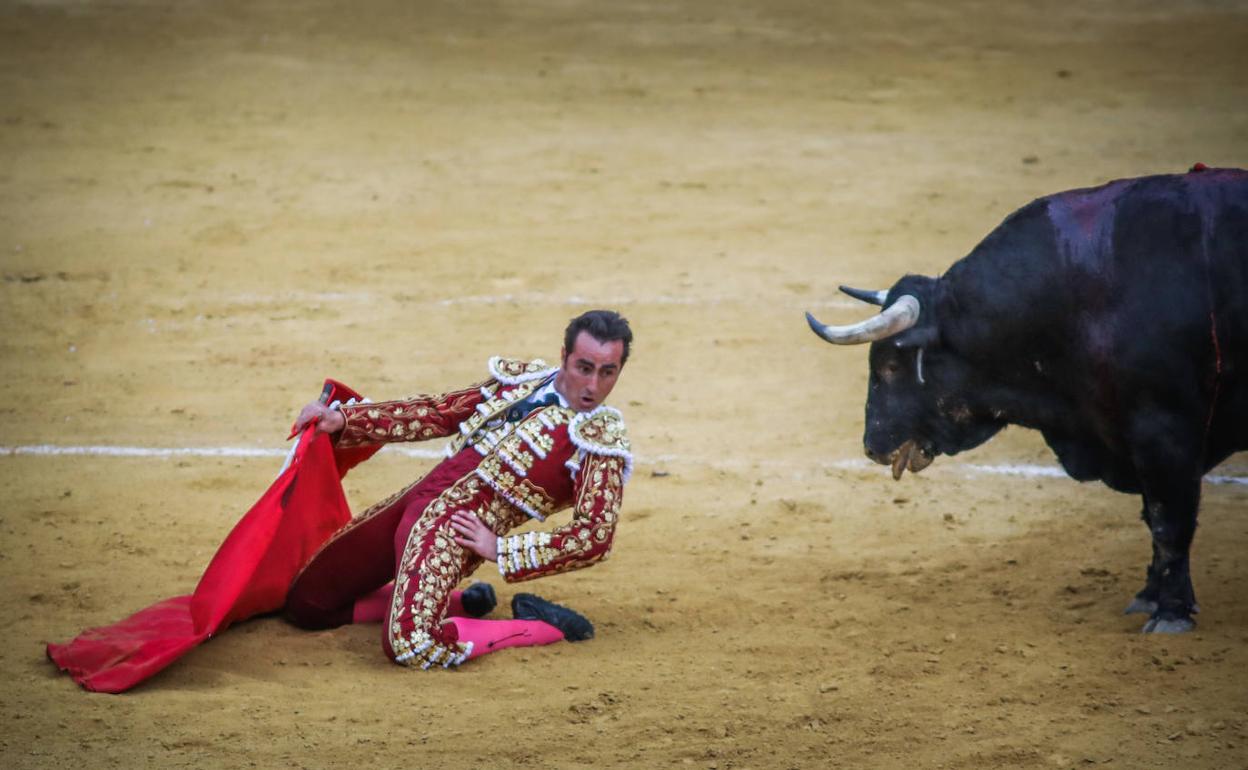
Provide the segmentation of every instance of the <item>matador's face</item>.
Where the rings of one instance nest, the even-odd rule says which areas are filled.
[[[585,412],[595,409],[605,400],[615,385],[621,371],[624,343],[620,340],[601,342],[584,330],[577,335],[572,351],[561,350],[562,365],[555,382],[555,387],[575,410]]]

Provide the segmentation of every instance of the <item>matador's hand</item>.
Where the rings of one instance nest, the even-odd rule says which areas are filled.
[[[482,558],[492,562],[497,561],[497,536],[474,513],[463,511],[456,511],[451,518],[451,525],[457,534],[454,537],[455,542],[472,551]]]
[[[302,409],[293,426],[291,436],[298,435],[309,422],[317,421],[317,433],[336,433],[345,426],[345,418],[340,412],[333,410],[318,402],[312,402]]]

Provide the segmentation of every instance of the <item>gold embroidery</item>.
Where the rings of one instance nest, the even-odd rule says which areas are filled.
[[[594,412],[574,419],[570,428],[570,433],[577,445],[591,453],[625,456],[631,452],[631,447],[623,420],[619,412],[611,407],[600,407]]]
[[[536,455],[543,460],[554,447],[555,441],[553,433],[559,426],[567,423],[573,413],[571,410],[556,406],[550,406],[536,412],[517,426],[515,432]]]
[[[556,510],[557,502],[541,487],[513,472],[496,453],[491,453],[482,459],[475,472],[477,478],[484,480],[502,497],[534,518],[543,519]]]
[[[540,359],[536,359],[530,362],[499,357],[489,359],[488,365],[491,375],[504,384],[516,384],[536,378],[542,378],[555,370]]]
[[[542,379],[536,379],[508,388],[499,387],[468,416],[458,426],[459,434],[451,442],[449,453],[454,454],[470,443],[479,446],[484,443],[487,450],[492,448],[504,437],[512,432],[516,425],[505,420],[505,412],[516,401],[527,397],[541,385]]]
[[[475,567],[477,558],[455,542],[448,515],[455,510],[471,511],[495,532],[505,532],[527,518],[524,513],[491,494],[480,479],[469,475],[445,490],[429,504],[409,534],[399,565],[391,601],[391,621],[388,631],[395,660],[403,665],[427,668],[435,664],[458,665],[471,651],[470,644],[458,642],[448,644],[441,629],[449,595],[470,567]]]
[[[409,534],[400,563],[392,597],[390,635],[396,662],[426,668],[435,663],[456,664],[467,656],[471,649],[462,643],[446,645],[434,634],[431,621],[443,614],[446,602],[468,560],[465,550],[454,541],[448,514],[451,506],[467,507],[481,488],[477,480],[468,476],[445,490],[428,506]],[[415,591],[410,591],[413,577],[418,581]],[[413,627],[404,635],[404,627],[410,623]]]
[[[463,422],[482,399],[481,385],[439,396],[415,396],[409,399],[365,405],[345,405],[340,407],[345,423],[336,445],[340,448],[348,448],[360,445],[398,440],[413,441],[452,435],[456,426]]]
[[[600,455],[588,455],[582,469],[583,474],[574,509],[576,517],[569,524],[550,533],[533,533],[499,539],[499,571],[510,583],[588,566],[609,556],[616,521],[622,500],[623,470],[626,462],[624,458]]]
[[[514,432],[500,440],[494,451],[517,475],[524,476],[531,470],[536,459],[526,443]]]

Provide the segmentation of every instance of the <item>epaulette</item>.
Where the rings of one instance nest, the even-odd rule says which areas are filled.
[[[591,411],[576,414],[570,422],[568,432],[570,440],[581,451],[592,454],[603,455],[623,458],[625,462],[624,481],[631,476],[633,464],[631,448],[622,414],[618,410],[608,406],[602,405]]]
[[[488,361],[488,368],[492,377],[502,384],[509,385],[515,385],[545,377],[556,371],[557,367],[550,366],[540,359],[536,359],[530,362],[494,356]]]

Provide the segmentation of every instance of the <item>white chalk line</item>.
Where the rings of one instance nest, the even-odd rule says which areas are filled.
[[[90,456],[124,458],[168,458],[175,457],[282,458],[288,454],[289,448],[241,447],[152,447],[95,445],[69,446],[43,445],[0,446],[0,456]],[[1020,464],[942,463],[940,469],[957,471],[964,475],[994,475],[1029,478],[1067,478],[1067,474],[1058,466]],[[787,461],[739,459],[710,459],[674,454],[637,458],[637,464],[647,466],[663,466],[671,464],[690,464],[737,470],[762,467],[794,469],[796,464]],[[830,469],[856,471],[879,469],[879,466],[864,459],[840,459],[819,462],[812,467],[817,470]],[[421,459],[442,459],[445,455],[442,449],[425,448],[391,445],[384,448],[383,452]],[[1217,485],[1248,485],[1248,476],[1206,475],[1204,481]]]
[[[512,293],[461,296],[438,299],[404,300],[405,308],[448,307],[463,305],[506,305],[510,304],[572,306],[609,306],[662,305],[693,306],[750,303],[754,304],[774,300],[775,296],[666,294],[629,295],[611,294],[609,298],[577,295],[558,295],[541,292],[518,292]],[[271,294],[248,293],[225,295],[218,299],[240,303],[270,305],[300,302],[349,303],[374,303],[385,296],[366,292],[284,292]],[[823,299],[788,297],[794,307],[811,308],[862,308],[864,303],[834,294]]]
[[[155,458],[180,457],[222,457],[245,458],[285,457],[289,452],[289,448],[217,447],[184,447],[180,448],[121,446],[100,446],[25,445],[12,447],[0,447],[0,455],[72,456],[76,455],[87,456]],[[395,452],[416,458],[435,459],[444,457],[444,453],[438,450],[401,447],[387,447],[386,451]]]
[[[514,293],[516,294],[483,295],[449,298],[430,303],[442,306],[471,305],[522,304],[530,305],[537,304],[579,306],[604,305],[603,301],[576,296],[555,296],[538,293]],[[613,295],[605,305],[713,305],[739,303],[757,303],[765,298],[729,295],[713,296],[649,295],[642,297],[630,297]],[[831,299],[794,300],[791,304],[795,307],[818,308],[861,308],[863,303],[855,300],[837,298]]]

